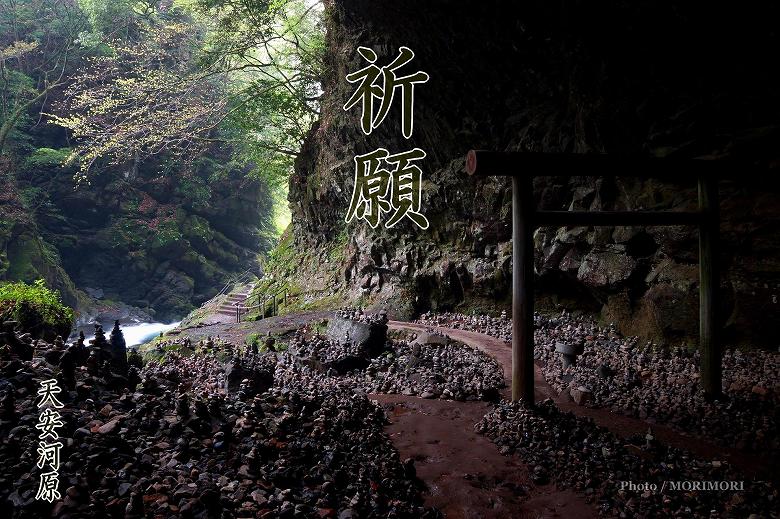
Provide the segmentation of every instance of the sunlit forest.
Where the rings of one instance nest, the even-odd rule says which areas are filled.
[[[166,317],[180,316],[204,300],[228,274],[243,271],[268,252],[289,221],[287,181],[304,138],[318,116],[324,44],[323,7],[319,3],[287,2],[7,1],[0,10],[0,139],[5,201],[3,242],[7,251],[0,266],[8,279],[43,278],[65,292],[67,302],[89,313],[96,311],[81,288],[109,291],[108,299],[125,302]],[[187,263],[150,277],[163,255],[187,255]],[[155,293],[151,283],[167,275],[165,293],[184,283],[189,294]],[[247,203],[236,208],[235,191],[247,193]],[[126,266],[132,274],[116,276]]]

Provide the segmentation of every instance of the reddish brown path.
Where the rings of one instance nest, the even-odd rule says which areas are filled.
[[[657,439],[672,446],[690,451],[697,456],[704,459],[727,461],[750,477],[761,478],[772,475],[772,468],[766,466],[766,461],[754,455],[730,448],[715,445],[696,437],[686,435],[669,427],[657,424],[650,424],[643,420],[611,412],[609,409],[597,409],[579,406],[566,396],[560,396],[546,381],[539,366],[535,366],[535,396],[538,401],[551,397],[561,410],[571,412],[576,415],[593,419],[595,423],[622,437],[628,437],[638,433],[644,435],[650,426]],[[511,345],[499,339],[481,333],[445,327],[433,327],[442,333],[458,341],[483,351],[497,359],[502,365],[507,386],[511,386]],[[390,328],[414,331],[424,331],[432,327],[414,323],[391,321]],[[502,393],[505,398],[509,398],[509,388]]]
[[[531,469],[515,456],[504,456],[489,439],[474,432],[474,426],[490,409],[490,404],[485,402],[463,402],[392,395],[377,394],[369,396],[384,406],[391,421],[387,431],[402,458],[414,458],[418,476],[427,484],[426,505],[438,507],[448,518],[589,518],[597,516],[595,508],[586,502],[584,497],[570,490],[559,490],[553,485],[535,486],[530,479]],[[441,329],[454,339],[478,347],[497,358],[502,365],[506,380],[510,375],[507,366],[511,365],[510,353],[502,342],[486,336],[470,337],[459,334],[460,330]],[[390,321],[390,328],[418,331],[430,328],[412,323]]]
[[[596,511],[574,492],[558,490],[554,485],[536,486],[530,481],[529,469],[518,457],[501,455],[495,444],[485,437],[474,432],[474,425],[489,411],[490,405],[484,402],[461,402],[394,395],[374,394],[369,397],[384,406],[391,421],[386,430],[402,458],[414,458],[418,477],[427,484],[426,505],[438,507],[448,519],[475,518],[583,518],[596,517]]]

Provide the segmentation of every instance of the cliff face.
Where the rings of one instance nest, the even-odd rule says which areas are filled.
[[[15,181],[11,175],[12,167],[10,161],[4,157],[0,158],[0,279],[25,280],[45,279],[50,287],[59,291],[66,302],[74,307],[83,306],[87,303],[87,297],[75,287],[74,283],[62,267],[57,251],[42,239],[36,222],[24,202]]]
[[[306,288],[305,302],[321,299],[350,301],[369,306],[386,306],[399,316],[432,309],[493,310],[509,305],[511,230],[509,182],[502,179],[475,180],[465,176],[463,157],[470,148],[587,153],[637,153],[659,156],[735,156],[777,167],[780,138],[780,91],[777,71],[765,60],[769,49],[777,48],[777,35],[769,25],[778,13],[774,7],[742,15],[677,2],[662,9],[652,2],[607,2],[597,6],[575,2],[522,2],[522,7],[510,7],[508,2],[436,2],[334,0],[328,7],[328,65],[320,123],[310,132],[289,187],[297,262],[287,281]],[[697,231],[685,228],[617,228],[539,229],[536,238],[540,301],[546,305],[570,302],[599,312],[623,330],[661,340],[694,336],[697,332]],[[780,216],[777,184],[768,179],[764,185],[721,184],[722,205],[724,313],[731,340],[775,341],[756,319],[779,318]],[[426,231],[404,222],[391,229],[344,222],[353,187],[355,156],[379,147],[394,153],[417,147],[425,149],[422,211],[432,223]],[[695,186],[646,180],[578,177],[578,172],[550,171],[535,182],[535,198],[540,209],[681,209],[696,203]],[[357,108],[347,113],[341,108],[354,91],[344,76],[367,65],[355,50],[362,45],[376,50],[381,65],[389,62],[404,44],[417,54],[405,73],[423,70],[431,76],[429,82],[416,88],[414,137],[402,138],[398,102],[386,121],[368,137],[361,133]]]
[[[140,308],[157,320],[168,321],[182,316],[215,293],[230,275],[254,266],[259,252],[268,246],[260,236],[261,226],[272,209],[272,200],[261,183],[250,178],[242,171],[221,165],[229,163],[228,157],[213,154],[192,171],[169,171],[159,164],[147,163],[97,170],[90,176],[90,184],[74,187],[72,171],[59,166],[56,160],[43,160],[40,151],[13,168],[6,163],[8,191],[3,204],[4,229],[0,236],[0,279],[46,279],[49,285],[61,290],[65,302],[79,310],[82,320],[89,320],[102,311],[118,307],[123,315],[129,311],[124,304]],[[56,158],[58,154],[52,149],[48,153]]]

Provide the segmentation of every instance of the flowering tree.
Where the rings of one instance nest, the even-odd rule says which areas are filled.
[[[228,143],[239,166],[250,167],[272,183],[284,182],[306,134],[318,115],[319,82],[323,47],[320,3],[307,5],[301,0],[254,1],[200,0],[191,11],[157,5],[140,14],[137,5],[132,15],[136,26],[100,36],[110,51],[89,59],[73,78],[51,120],[71,131],[76,143],[69,160],[78,163],[82,181],[96,163],[119,164],[130,160],[137,164],[150,156],[164,153],[186,163],[199,156],[211,143]],[[106,18],[101,9],[95,19]]]
[[[224,78],[213,76],[205,78],[196,70],[192,52],[194,36],[188,23],[166,23],[146,30],[143,38],[133,43],[112,42],[113,54],[90,58],[80,72],[74,76],[52,118],[54,122],[70,130],[77,144],[69,159],[79,163],[82,179],[97,161],[102,160],[115,165],[132,160],[136,163],[153,155],[167,153],[186,163],[201,153],[213,139],[211,135],[227,114],[228,100],[224,92]]]

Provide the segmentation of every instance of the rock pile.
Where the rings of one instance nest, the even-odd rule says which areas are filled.
[[[575,317],[565,312],[555,317],[535,316],[535,356],[548,383],[557,391],[581,405],[609,408],[613,411],[653,422],[666,424],[685,432],[706,437],[727,446],[756,451],[776,456],[780,451],[780,356],[775,352],[726,350],[723,357],[723,388],[727,398],[722,401],[706,402],[700,390],[698,369],[699,361],[698,353],[679,348],[669,350],[656,348],[651,344],[640,344],[636,337],[622,337],[613,327],[600,327],[589,317]],[[476,317],[453,314],[427,315],[420,322],[476,331],[500,338],[511,337],[511,321],[503,318]]]
[[[499,390],[504,387],[503,372],[497,361],[485,353],[460,343],[430,344],[422,346],[418,343],[411,344],[407,341],[398,340],[393,342],[393,349],[385,355],[373,360],[366,370],[355,377],[355,383],[369,392],[384,393],[398,393],[406,395],[416,395],[425,398],[437,398],[457,400],[495,400],[499,395]]]
[[[737,350],[725,350],[723,358],[723,377],[726,400],[709,402],[704,399],[699,382],[699,354],[682,349],[666,350],[653,348],[652,344],[640,344],[636,338],[623,338],[612,329],[598,327],[591,320],[564,315],[537,322],[535,357],[542,362],[546,380],[557,391],[576,398],[584,389],[588,395],[583,404],[595,407],[606,407],[623,414],[673,426],[680,430],[703,436],[731,447],[777,454],[780,449],[778,431],[780,416],[780,355],[766,351],[741,352]],[[564,357],[555,351],[559,344],[579,345],[583,352],[575,365],[567,365]]]
[[[571,488],[584,494],[604,515],[624,517],[774,517],[777,511],[778,489],[768,482],[746,481],[725,462],[695,460],[686,452],[663,445],[655,441],[651,432],[644,436],[639,435],[626,441],[595,425],[591,420],[560,412],[552,401],[546,400],[530,411],[518,403],[501,402],[475,426],[475,431],[488,436],[498,445],[504,455],[517,454],[532,468],[532,480],[539,486],[553,481],[560,488]],[[691,491],[687,488],[673,488],[677,482],[732,482],[744,481],[744,490]]]
[[[287,348],[296,355],[305,364],[316,371],[327,372],[334,376],[339,375],[344,375],[354,370],[364,369],[370,362],[370,356],[368,350],[360,343],[347,340],[343,341],[336,341],[324,336],[316,335],[308,339],[301,331],[295,333]]]
[[[437,314],[429,312],[420,316],[417,322],[429,326],[446,327],[478,332],[498,338],[507,342],[511,342],[511,319],[508,318],[506,312],[502,312],[500,317],[493,317],[485,315],[477,315],[467,316],[463,314],[455,313],[447,313]]]
[[[326,335],[332,342],[349,346],[355,354],[364,357],[374,357],[382,352],[386,346],[388,327],[386,323],[388,319],[375,316],[366,316],[361,313],[350,313],[341,310],[328,321]]]
[[[352,342],[340,343],[321,336],[307,337],[299,331],[290,341],[289,350],[306,366],[316,371],[343,378],[355,387],[367,392],[415,395],[425,398],[438,398],[458,400],[491,400],[497,397],[499,389],[504,387],[503,374],[499,363],[487,354],[465,345],[449,341],[446,337],[424,332],[411,343],[407,340],[397,339],[388,340],[383,351],[378,355],[370,356],[360,347]]]
[[[388,321],[387,313],[383,310],[376,313],[367,314],[362,309],[358,308],[344,307],[334,312],[334,317],[343,319],[347,319],[360,322],[386,325]]]
[[[168,517],[175,518],[270,517],[437,517],[437,511],[423,508],[413,463],[401,460],[382,429],[386,420],[381,408],[340,380],[304,367],[289,353],[248,354],[226,367],[217,354],[185,355],[169,351],[160,362],[148,362],[135,378],[130,367],[123,387],[111,383],[103,365],[74,367],[75,388],[63,391],[62,463],[59,471],[62,499],[52,504],[34,499],[38,483],[35,452],[37,443],[33,428],[36,419],[35,394],[39,380],[60,376],[60,369],[40,357],[26,362],[8,355],[0,359],[0,459],[17,461],[0,464],[0,517]],[[252,373],[271,370],[273,384],[264,388],[252,385]],[[238,391],[226,393],[225,386],[239,374]]]

